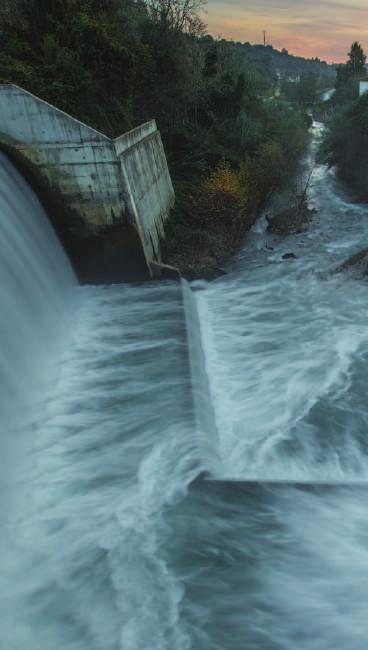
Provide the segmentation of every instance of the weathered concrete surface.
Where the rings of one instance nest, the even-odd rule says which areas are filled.
[[[157,262],[161,261],[160,248],[160,241],[164,236],[164,223],[174,203],[174,193],[161,138],[154,120],[114,140],[115,151],[121,163],[121,167],[124,177],[124,184],[128,191],[126,192],[127,212],[132,215],[140,234],[144,248],[147,252],[147,258]]]
[[[71,213],[78,217],[70,221],[68,226],[78,238],[94,238],[107,228],[130,224],[138,233],[148,267],[151,262],[161,262],[160,239],[164,237],[164,224],[174,203],[174,193],[161,138],[154,120],[114,140],[89,127],[24,90],[14,85],[0,85],[0,142],[15,150],[39,169],[51,189],[55,189],[63,198]]]

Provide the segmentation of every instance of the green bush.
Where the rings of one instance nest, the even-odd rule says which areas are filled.
[[[319,155],[320,159],[330,165],[336,165],[340,176],[355,190],[364,196],[368,196],[368,94],[365,94],[343,110],[335,114],[329,123]]]

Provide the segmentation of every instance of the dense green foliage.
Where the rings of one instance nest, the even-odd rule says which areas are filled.
[[[127,29],[126,16],[119,10],[119,0],[19,0],[11,4],[11,11],[3,13],[0,36],[0,79],[2,83],[13,82],[23,87],[107,133],[112,134],[119,123],[121,131],[128,126],[131,112],[131,96],[136,63],[134,52],[121,37]]]
[[[320,157],[331,165],[336,165],[339,175],[362,197],[368,197],[368,94],[359,97],[359,81],[366,78],[365,65],[366,57],[359,43],[354,42],[348,55],[347,63],[339,66],[337,71],[336,90],[331,103],[335,108],[328,123],[324,140],[321,147]]]
[[[352,45],[349,53],[348,54],[348,60],[346,66],[346,68],[352,76],[359,76],[365,72],[364,67],[365,66],[367,57],[366,56],[361,45],[356,41]]]
[[[336,69],[336,73],[335,92],[331,99],[331,105],[340,109],[343,105],[347,105],[356,99],[359,94],[359,82],[367,77],[365,67],[366,57],[362,48],[358,42],[354,42],[348,54],[348,59],[346,63],[338,65]]]
[[[331,82],[332,81],[325,78],[318,77],[315,75],[309,74],[301,77],[299,81],[295,82],[287,81],[282,82],[281,87],[282,95],[289,101],[304,107],[313,106],[318,101],[322,91],[328,87]]]
[[[368,94],[364,94],[361,98],[357,99],[343,110],[336,113],[329,124],[321,151],[323,159],[332,165],[337,165],[340,176],[363,198],[368,197]]]

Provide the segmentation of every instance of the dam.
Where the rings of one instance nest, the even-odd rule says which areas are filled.
[[[365,575],[368,571],[367,512],[368,458],[366,380],[368,364],[367,285],[363,278],[328,272],[360,248],[367,235],[367,206],[350,203],[332,170],[316,165],[308,197],[319,213],[308,232],[283,239],[267,234],[265,220],[261,217],[248,236],[242,251],[229,265],[227,275],[211,283],[172,281],[81,286],[37,196],[5,155],[0,157],[1,273],[0,312],[1,502],[0,602],[3,648],[15,650],[236,650],[255,648],[262,650],[365,650],[367,634]],[[281,260],[290,249],[296,252],[291,262]]]
[[[51,217],[68,250],[83,278],[90,281],[94,266],[99,267],[100,276],[106,271],[121,267],[121,280],[129,279],[129,265],[133,267],[131,275],[134,280],[141,266],[145,266],[149,276],[161,275],[161,241],[165,238],[164,225],[174,205],[175,197],[161,137],[154,119],[113,140],[28,92],[14,85],[0,85],[0,144],[22,169],[36,180],[36,188],[41,195],[47,195],[51,204]],[[62,213],[56,220],[55,197],[59,197],[58,209]],[[135,260],[132,254],[134,247],[137,251]]]

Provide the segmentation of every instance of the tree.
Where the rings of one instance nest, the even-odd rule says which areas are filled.
[[[352,44],[349,54],[348,52],[348,60],[347,65],[353,76],[357,77],[365,72],[365,68],[364,68],[367,58],[360,43],[356,41]]]
[[[317,101],[318,97],[318,78],[314,75],[308,74],[310,75],[303,75],[300,81],[297,85],[298,101],[303,105],[307,106],[313,104]]]
[[[176,32],[186,32],[192,35],[197,36],[204,34],[206,27],[201,17],[206,1],[207,0],[148,0],[147,5],[148,9],[153,19],[172,30]]]
[[[356,40],[351,46],[350,52],[348,54],[348,61],[344,64],[337,65],[336,74],[335,92],[331,100],[332,104],[340,107],[353,101],[358,97],[359,91],[359,80],[365,76],[365,70],[366,56],[361,45]]]
[[[213,77],[217,74],[218,70],[219,59],[218,52],[218,47],[216,42],[211,39],[210,46],[205,55],[205,60],[203,73],[205,77]]]
[[[368,183],[368,132],[366,126],[368,122],[368,95],[364,94],[363,96],[348,104],[345,108],[334,115],[328,126],[321,149],[320,157],[322,161],[337,166],[338,172],[342,179],[348,183],[360,196],[366,200]]]
[[[109,135],[114,135],[130,127],[131,99],[136,63],[136,59],[129,42],[125,42],[120,0],[30,0],[17,0],[15,13],[5,12],[1,14],[0,45],[0,83],[16,83]],[[0,9],[6,9],[5,0],[1,0]],[[104,106],[109,106],[108,112]]]

